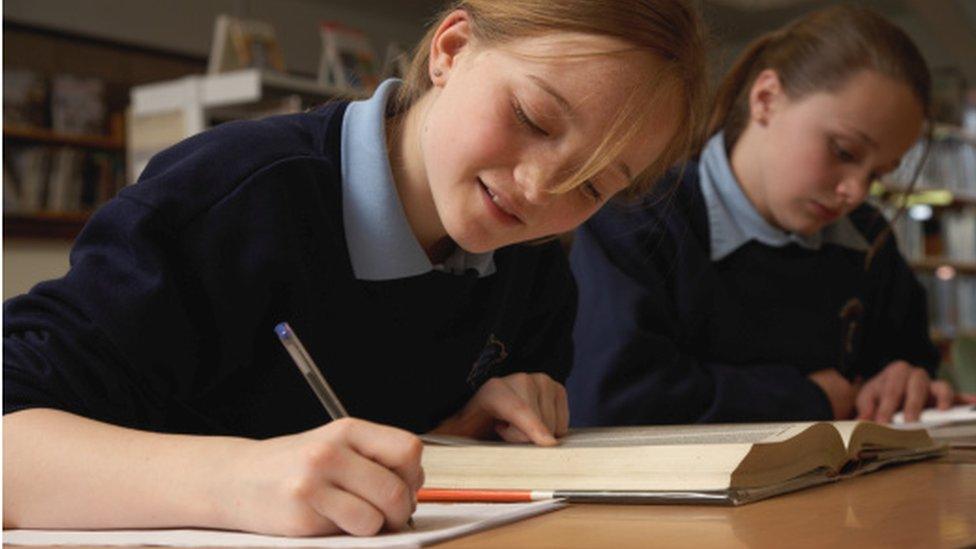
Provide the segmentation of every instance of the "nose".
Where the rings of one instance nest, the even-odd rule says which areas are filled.
[[[552,181],[554,170],[550,169],[545,162],[538,160],[520,162],[514,169],[513,176],[518,189],[526,201],[535,205],[546,205],[551,201],[554,195],[552,191],[553,185]]]
[[[856,206],[859,205],[866,200],[872,181],[872,175],[869,173],[861,173],[860,171],[846,174],[837,187],[837,192],[843,199],[845,203]]]

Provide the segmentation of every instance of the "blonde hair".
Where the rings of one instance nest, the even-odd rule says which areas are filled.
[[[646,169],[636,176],[626,194],[636,194],[645,190],[671,166],[689,157],[699,144],[705,106],[704,38],[700,16],[687,0],[457,0],[447,7],[434,19],[438,24],[452,11],[459,9],[469,14],[473,34],[479,45],[489,47],[503,45],[516,39],[537,36],[552,32],[576,32],[617,38],[631,44],[633,49],[654,52],[665,67],[652,78],[646,78],[631,92],[625,105],[611,123],[609,131],[597,148],[569,180],[557,187],[553,192],[565,192],[581,184],[607,166],[642,127],[633,121],[645,118],[658,94],[670,92],[678,99],[677,129],[660,156]],[[417,46],[396,100],[396,110],[405,110],[419,100],[432,86],[428,71],[430,46],[437,28],[435,23]]]

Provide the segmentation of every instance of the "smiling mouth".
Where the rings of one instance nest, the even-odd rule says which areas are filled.
[[[508,208],[499,196],[478,177],[478,182],[491,201],[498,209],[502,213],[516,221],[522,223],[521,219],[518,215]]]

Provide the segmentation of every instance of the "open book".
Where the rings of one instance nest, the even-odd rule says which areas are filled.
[[[897,430],[871,422],[842,421],[838,422],[634,427],[576,429],[562,439],[560,446],[549,448],[426,435],[423,462],[426,477],[425,488],[473,490],[516,490],[539,491],[574,501],[651,502],[740,504],[879,469],[884,465],[927,458],[945,453],[945,446],[934,443],[924,430]]]

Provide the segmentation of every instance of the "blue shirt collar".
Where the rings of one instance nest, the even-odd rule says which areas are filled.
[[[400,80],[388,79],[381,84],[370,99],[350,103],[344,115],[341,136],[342,206],[345,236],[354,275],[359,280],[388,280],[420,275],[435,269],[457,274],[473,268],[482,278],[495,272],[492,252],[477,254],[468,253],[458,246],[442,265],[433,265],[416,239],[408,222],[397,192],[387,152],[385,127],[388,101],[400,84]]]
[[[809,249],[819,249],[823,243],[831,243],[859,251],[867,251],[870,245],[848,217],[844,216],[815,234],[807,236],[785,232],[768,223],[759,213],[744,193],[731,168],[725,148],[723,133],[719,132],[708,141],[702,153],[699,165],[700,185],[706,205],[710,232],[712,261],[719,261],[752,239],[775,248],[794,243]]]

